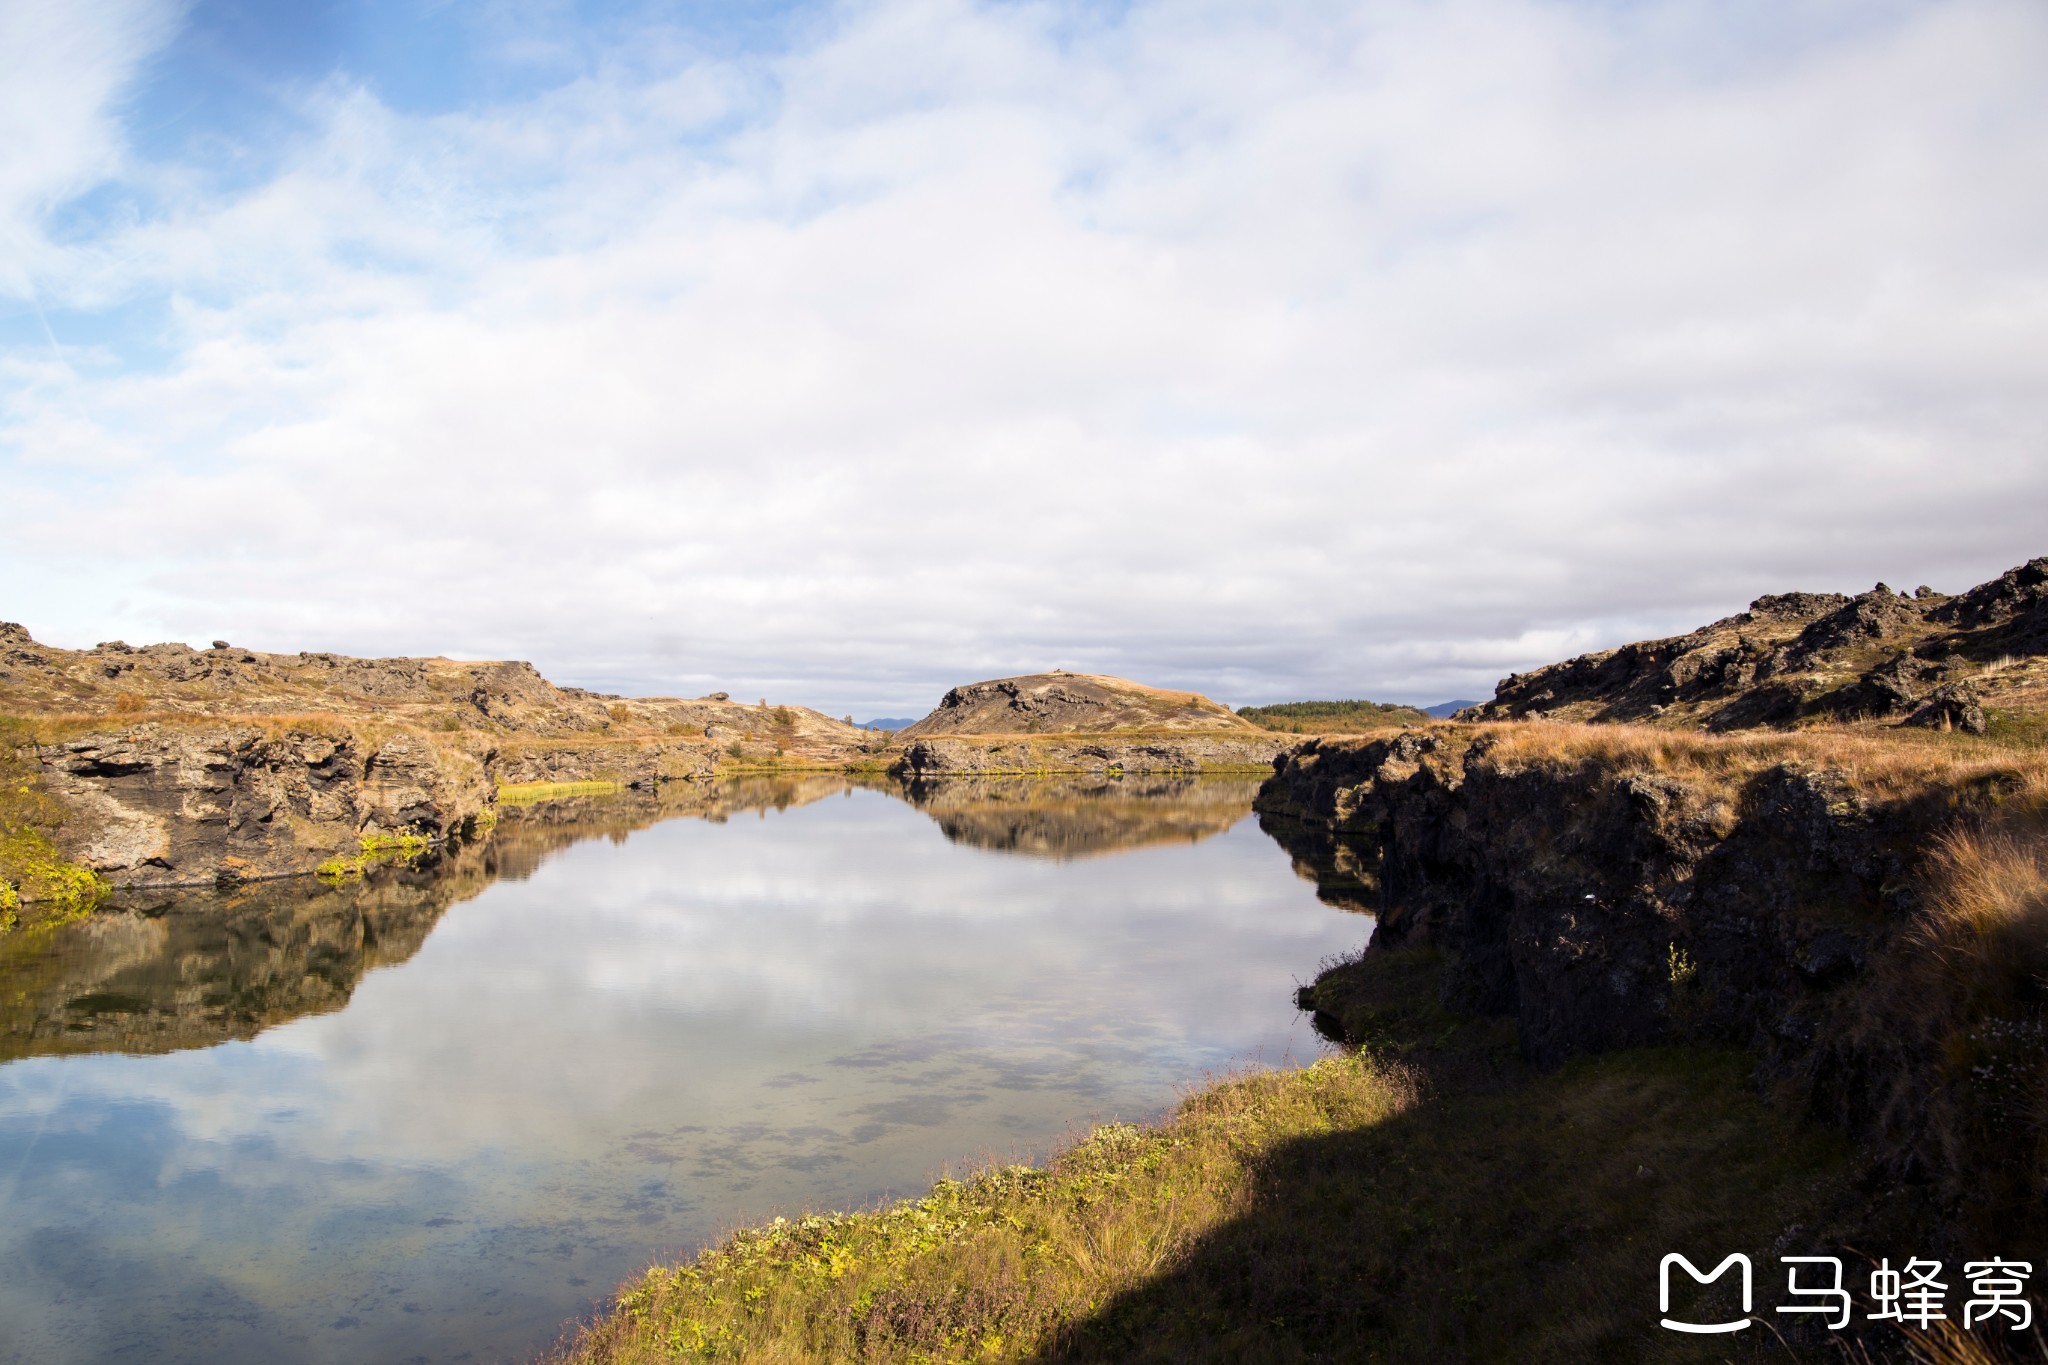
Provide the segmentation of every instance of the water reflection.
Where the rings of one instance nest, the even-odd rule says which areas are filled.
[[[1289,815],[1262,810],[1257,817],[1260,828],[1289,854],[1296,875],[1315,884],[1318,897],[1326,904],[1356,913],[1375,914],[1381,909],[1382,893],[1378,863],[1360,854],[1353,842],[1339,841],[1325,825],[1305,823]]]
[[[1255,778],[1185,776],[1139,777],[1101,776],[1049,778],[969,778],[913,782],[905,789],[909,800],[937,822],[949,840],[981,848],[1060,859],[1071,859],[1165,843],[1195,842],[1226,830],[1243,818],[1260,783]]]
[[[42,934],[0,938],[0,1061],[34,1055],[111,1051],[150,1054],[250,1038],[271,1025],[344,1007],[365,971],[409,960],[450,906],[478,895],[494,881],[529,877],[550,855],[586,839],[623,837],[663,819],[691,816],[720,822],[738,813],[788,809],[851,790],[845,778],[815,776],[795,779],[746,779],[715,785],[673,784],[655,795],[634,792],[508,808],[492,837],[405,865],[376,866],[362,879],[332,886],[308,877],[258,883],[226,892],[188,889],[123,894],[101,915]]]
[[[0,1085],[0,1358],[36,1361],[517,1359],[652,1255],[685,1251],[733,1221],[917,1189],[948,1161],[1031,1151],[1092,1117],[1156,1113],[1184,1081],[1250,1056],[1312,1055],[1319,1045],[1290,1008],[1291,987],[1326,954],[1355,946],[1367,925],[1319,906],[1278,849],[1244,819],[1250,792],[923,792],[929,819],[889,796],[833,778],[690,794],[690,801],[590,801],[513,812],[489,845],[457,853],[432,875],[392,870],[347,893],[280,885],[212,903],[180,898],[51,937],[42,953],[6,958],[8,1056]],[[1009,810],[1017,837],[955,842],[993,807]],[[1073,809],[1085,800],[1158,803],[1154,819]],[[1122,839],[1125,856],[1074,860]],[[1207,838],[1191,809],[1213,803]]]

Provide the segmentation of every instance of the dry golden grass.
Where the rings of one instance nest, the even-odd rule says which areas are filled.
[[[1953,830],[1941,838],[1930,860],[1933,884],[1938,888],[1927,933],[1929,945],[1951,969],[1977,976],[1985,966],[2010,962],[2013,943],[2048,938],[2048,833],[2035,813],[2009,812],[1982,830]]]
[[[1634,726],[1539,721],[1436,727],[1462,743],[1484,744],[1490,761],[1503,767],[1592,764],[1619,770],[1658,772],[1680,777],[1733,778],[1790,763],[1838,771],[1854,785],[1877,796],[1905,795],[1939,787],[1963,791],[1995,786],[2002,801],[2030,805],[2048,804],[2048,752],[2032,746],[1935,731],[1843,726],[1783,732],[1746,731],[1722,735]]]
[[[2022,1362],[2048,1362],[2048,1342],[2044,1342],[2038,1325],[2032,1333],[2003,1333],[1995,1337],[1965,1331],[1952,1321],[1937,1323],[1930,1333],[1910,1328],[1905,1335],[1909,1358],[1917,1365],[2018,1365]],[[1868,1365],[1872,1359],[1867,1351],[1859,1351],[1851,1358]]]
[[[19,722],[38,744],[60,743],[92,734],[126,733],[147,725],[169,728],[200,729],[238,728],[259,730],[266,738],[277,739],[295,733],[310,733],[337,740],[356,734],[387,736],[395,733],[428,734],[428,728],[407,724],[403,718],[368,717],[321,710],[292,712],[218,713],[162,709],[143,709],[112,715],[104,713],[60,712],[19,717]]]
[[[510,806],[523,806],[573,797],[617,795],[626,789],[622,783],[612,780],[585,780],[587,781],[500,783],[496,789],[499,804]]]

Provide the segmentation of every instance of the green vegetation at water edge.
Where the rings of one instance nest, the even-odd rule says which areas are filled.
[[[35,755],[35,735],[27,723],[13,717],[0,717],[0,933],[63,922],[89,914],[109,892],[105,881],[92,870],[64,858],[53,837],[65,817],[61,804],[45,790]]]
[[[1839,1136],[1768,1109],[1746,1084],[1752,1060],[1735,1052],[1663,1048],[1615,1053],[1540,1075],[1521,1066],[1508,1024],[1451,1017],[1434,1005],[1435,963],[1410,957],[1377,982],[1387,1033],[1367,1048],[1302,1069],[1235,1075],[1192,1094],[1166,1123],[1102,1125],[1042,1168],[1000,1167],[936,1185],[928,1197],[867,1212],[782,1220],[736,1234],[686,1264],[649,1270],[557,1358],[580,1365],[696,1359],[918,1361],[1721,1360],[1730,1349],[1657,1328],[1657,1272],[1665,1251],[1747,1252],[1765,1266],[1789,1224],[1825,1228],[1849,1189],[1848,1149]]]
[[[1342,734],[1429,723],[1432,718],[1415,707],[1362,700],[1309,701],[1238,707],[1237,715],[1266,729],[1294,734]]]
[[[408,861],[427,851],[433,842],[423,835],[408,831],[392,834],[368,834],[360,837],[357,855],[350,857],[334,857],[321,862],[315,869],[315,875],[325,881],[335,882],[361,876],[373,866],[386,862]]]

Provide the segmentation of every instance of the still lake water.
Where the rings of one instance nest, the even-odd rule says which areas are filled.
[[[1310,1061],[1322,1047],[1290,998],[1322,958],[1363,943],[1371,921],[1323,904],[1248,813],[1253,783],[1210,780],[1053,787],[992,783],[898,795],[819,779],[728,790],[693,809],[598,801],[514,814],[487,847],[460,852],[433,874],[387,871],[359,889],[276,883],[235,896],[173,896],[0,949],[0,1361],[487,1361],[527,1359],[653,1257],[684,1255],[725,1228],[807,1208],[864,1206],[985,1158],[1026,1159],[1096,1119],[1157,1117],[1188,1082],[1243,1062]]]

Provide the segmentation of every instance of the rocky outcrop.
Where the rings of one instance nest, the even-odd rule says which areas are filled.
[[[879,760],[880,738],[806,707],[734,704],[727,696],[625,698],[554,685],[527,663],[416,658],[362,659],[327,653],[271,654],[217,642],[205,651],[174,643],[137,647],[113,640],[82,651],[43,646],[17,624],[0,623],[0,717],[16,717],[37,751],[36,782],[63,806],[59,850],[119,886],[190,885],[307,873],[329,858],[353,856],[364,837],[405,832],[438,843],[491,808],[496,783],[611,781],[634,787],[707,779],[723,765],[827,765]]]
[[[2029,561],[1982,585],[1941,604],[1932,614],[1936,621],[1963,631],[1984,633],[1978,647],[1983,653],[2037,654],[2048,650],[2048,556]]]
[[[667,782],[708,780],[715,774],[722,754],[716,741],[656,740],[636,743],[604,742],[570,742],[508,743],[486,752],[485,765],[496,781],[508,784],[604,781],[646,790]]]
[[[894,736],[901,750],[891,770],[909,779],[1024,773],[1189,773],[1216,768],[1264,767],[1287,742],[1198,694],[1166,691],[1112,677],[1055,672],[966,685],[949,690],[938,709]]]
[[[1501,737],[1412,734],[1364,744],[1312,743],[1280,759],[1260,799],[1260,809],[1325,825],[1377,871],[1380,949],[1421,941],[1450,953],[1445,1000],[1466,1013],[1514,1015],[1526,1055],[1551,1066],[1577,1053],[1663,1040],[1672,1026],[1675,951],[1694,964],[1699,997],[1714,1002],[1697,1024],[1720,1037],[1770,1049],[1808,1002],[1809,983],[1798,964],[1823,934],[1866,947],[1912,907],[1898,900],[1928,828],[1921,811],[1876,808],[1838,773],[1792,761],[1768,766],[1735,784],[1595,761],[1503,759]]]
[[[2034,560],[1964,594],[1950,598],[1923,587],[1907,597],[1881,583],[1862,595],[1794,593],[1759,598],[1744,611],[1682,636],[1631,644],[1506,678],[1492,700],[1461,714],[1479,720],[1536,718],[1639,723],[1717,730],[1790,726],[1814,719],[1940,725],[1981,733],[1999,709],[2031,709],[2048,701],[2048,558]]]
[[[1759,1056],[1759,1077],[1874,1144],[1887,1179],[1936,1172],[1956,1202],[1987,1161],[1968,1155],[1980,1100],[1955,1063],[1991,1025],[1967,1022],[1984,988],[1947,972],[1931,942],[1929,855],[1945,831],[1994,812],[2013,791],[2030,810],[2041,804],[2039,773],[2020,760],[1926,765],[1924,747],[1831,756],[1824,736],[1763,742],[1576,727],[1449,728],[1369,741],[1313,741],[1280,758],[1257,803],[1269,831],[1369,900],[1380,921],[1362,966],[1325,973],[1306,1003],[1342,1018],[1347,975],[1407,948],[1441,955],[1441,1001],[1459,1014],[1510,1016],[1525,1055],[1543,1067],[1608,1048],[1675,1042],[1744,1046]],[[1946,1033],[1925,1023],[1948,1010]]]
[[[171,886],[269,878],[309,872],[326,858],[355,854],[365,836],[406,833],[437,841],[470,829],[492,804],[493,790],[481,761],[404,732],[375,740],[345,727],[143,724],[38,746],[43,786],[69,809],[57,839],[66,856],[102,874],[116,886]]]
[[[941,736],[1003,736],[1134,731],[1257,733],[1257,727],[1198,693],[1162,690],[1115,677],[1058,672],[993,680],[952,688],[934,711],[896,734],[900,743]]]
[[[1109,773],[1138,774],[1193,773],[1209,770],[1254,770],[1266,767],[1290,741],[1288,737],[1264,733],[1248,726],[1245,737],[1191,735],[1184,738],[1135,739],[1122,737],[1029,739],[924,738],[908,743],[892,770],[904,778],[917,779],[1002,774]]]

